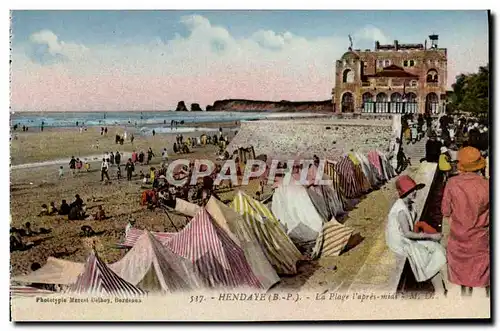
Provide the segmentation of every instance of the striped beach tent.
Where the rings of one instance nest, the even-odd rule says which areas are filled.
[[[281,280],[267,259],[255,235],[247,222],[233,209],[223,203],[212,196],[205,207],[207,211],[216,223],[227,232],[231,239],[241,247],[250,266],[253,272],[259,280],[264,289],[268,289]]]
[[[271,263],[278,274],[292,275],[297,273],[296,263],[302,259],[302,255],[284,231],[276,218],[265,205],[249,196],[242,191],[238,191],[230,206],[238,213],[243,216],[243,218],[251,228],[269,262]]]
[[[335,170],[338,174],[340,179],[340,184],[343,191],[344,191],[347,198],[355,198],[360,196],[363,190],[361,183],[357,180],[355,167],[353,163],[349,157],[345,156],[340,161],[335,164]]]
[[[141,289],[151,292],[168,292],[185,291],[200,288],[203,284],[196,273],[192,262],[172,252],[169,248],[165,246],[148,231],[144,231],[131,250],[119,261],[108,266],[115,272],[115,273],[125,280]]]
[[[342,211],[345,211],[348,207],[348,201],[345,194],[344,190],[341,184],[341,180],[339,175],[336,170],[336,161],[326,160],[325,167],[324,171],[328,178],[332,180],[332,187],[336,194],[337,198],[340,202],[342,206]]]
[[[191,261],[194,265],[196,271],[207,287],[214,288],[222,287],[227,288],[264,288],[253,272],[247,260],[243,251],[230,237],[222,228],[212,221],[210,215],[203,207],[183,230],[173,236],[164,244],[175,253]]]
[[[124,298],[145,295],[145,292],[120,277],[101,260],[93,250],[87,260],[82,274],[77,278],[76,283],[70,286],[69,292],[80,294],[86,294],[103,296],[104,295]]]
[[[375,150],[370,150],[367,155],[368,159],[373,166],[374,166],[377,171],[377,177],[381,180],[387,180],[384,175],[382,167],[381,159],[379,153]]]
[[[138,229],[134,228],[132,228],[126,233],[125,240],[119,244],[122,246],[127,247],[133,247],[136,243],[139,238],[145,233],[145,230]],[[159,242],[164,243],[170,239],[175,233],[165,232],[151,232],[151,233]]]
[[[371,185],[369,181],[365,175],[362,168],[362,163],[360,159],[358,158],[354,152],[349,152],[348,156],[351,160],[354,166],[355,179],[358,181],[361,188],[361,192],[364,193],[368,192],[371,188]]]
[[[17,297],[35,297],[46,296],[54,294],[56,294],[56,292],[48,290],[36,288],[37,287],[27,286],[10,286],[10,295],[12,298]]]
[[[354,229],[344,225],[340,223],[333,217],[329,222],[324,223],[323,228],[318,237],[316,241],[316,245],[313,251],[312,258],[317,258],[320,256],[324,257],[333,256],[339,256],[342,251],[346,246],[348,242],[354,231]]]

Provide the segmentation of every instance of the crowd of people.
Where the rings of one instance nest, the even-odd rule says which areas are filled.
[[[427,200],[437,205],[437,211],[432,215],[436,220],[418,220],[413,205],[419,189],[423,188],[424,184],[418,184],[409,176],[401,175],[395,183],[400,196],[389,213],[386,231],[386,241],[390,249],[396,253],[407,257],[415,278],[419,282],[430,280],[438,294],[446,294],[450,283],[460,287],[462,295],[471,295],[474,288],[485,288],[488,297],[490,282],[489,213],[489,175],[486,169],[489,150],[489,140],[487,123],[463,116],[444,115],[437,120],[423,121],[428,128],[417,126],[416,135],[409,129],[413,124],[410,120],[404,130],[408,144],[419,138],[422,131],[426,132],[428,139],[426,143],[425,157],[421,161],[437,163],[437,173]],[[440,242],[443,236],[440,229],[442,220],[449,222],[450,232],[446,248]],[[446,267],[448,276],[447,283],[443,277],[443,271]]]

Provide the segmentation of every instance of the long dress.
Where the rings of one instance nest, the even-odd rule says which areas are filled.
[[[414,240],[406,238],[403,233],[398,218],[398,214],[404,211],[410,229],[413,231],[414,221],[414,217],[402,199],[398,199],[394,204],[389,213],[386,228],[386,242],[389,248],[396,254],[407,257],[412,270],[417,281],[422,282],[434,277],[446,263],[446,252],[443,246],[436,242],[429,240]]]
[[[447,246],[448,272],[450,283],[470,287],[485,287],[489,285],[490,281],[489,213],[489,181],[474,173],[463,173],[449,179],[444,191],[442,206],[442,212],[445,217],[449,217],[450,227],[450,234]]]

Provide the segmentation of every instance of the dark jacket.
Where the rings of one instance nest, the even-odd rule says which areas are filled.
[[[436,140],[433,140],[435,141],[429,139],[426,143],[425,150],[426,148],[426,156],[425,158],[427,162],[433,162],[437,163],[439,161],[439,157],[441,152],[440,150],[442,146],[441,142]]]

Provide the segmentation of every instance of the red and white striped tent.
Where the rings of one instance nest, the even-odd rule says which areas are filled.
[[[201,287],[203,283],[196,273],[192,262],[177,255],[159,241],[148,231],[144,231],[131,250],[119,261],[108,266],[125,280],[148,292],[162,292],[166,293],[171,292],[192,290]]]
[[[56,293],[56,292],[48,290],[36,288],[37,287],[27,286],[17,286],[11,285],[10,288],[10,295],[12,298],[17,297],[37,297],[51,295]]]
[[[120,277],[105,264],[97,255],[94,250],[92,251],[86,262],[83,273],[78,277],[76,283],[71,286],[69,292],[80,294],[100,295],[98,296],[106,295],[123,298],[141,296],[147,294],[145,292]]]
[[[198,274],[202,279],[207,287],[214,288],[222,287],[227,288],[255,288],[262,289],[263,287],[254,273],[247,260],[243,251],[229,236],[223,229],[212,221],[210,216],[206,210],[202,208],[182,231],[174,235],[171,239],[166,242],[166,246],[179,255],[192,261]]]
[[[134,228],[131,228],[126,234],[125,240],[121,243],[120,244],[121,246],[128,247],[133,247],[136,243],[139,238],[144,234],[145,230],[138,229]],[[176,233],[163,232],[150,232],[160,243],[164,244]]]

